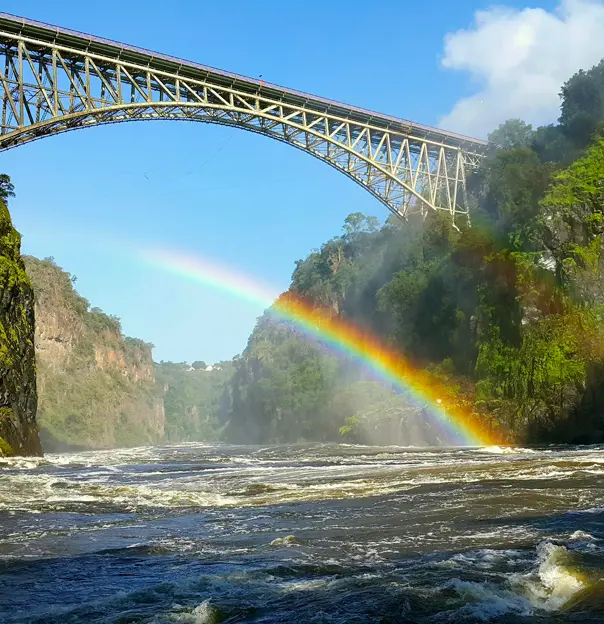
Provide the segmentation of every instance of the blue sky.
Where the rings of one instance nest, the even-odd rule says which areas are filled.
[[[78,277],[77,288],[94,305],[120,317],[126,333],[155,343],[154,359],[218,361],[240,353],[261,309],[231,296],[182,281],[139,263],[130,253],[138,247],[158,246],[198,254],[274,285],[276,290],[286,289],[296,260],[339,232],[345,215],[356,210],[386,218],[386,208],[341,174],[304,153],[267,138],[228,128],[194,123],[150,122],[98,127],[51,137],[0,154],[0,170],[11,175],[18,195],[10,204],[15,224],[23,235],[23,252],[41,257],[53,255],[59,264]],[[78,1],[4,0],[2,10],[196,61],[323,96],[432,125],[449,113],[460,99],[474,96],[486,78],[478,72],[442,68],[443,40],[446,34],[471,27],[476,9],[486,10],[491,3],[464,0],[427,2],[377,1],[278,3],[227,2],[176,0],[170,3],[146,1],[87,3]],[[556,2],[531,3],[552,11]],[[524,3],[507,1],[506,6],[522,10]]]

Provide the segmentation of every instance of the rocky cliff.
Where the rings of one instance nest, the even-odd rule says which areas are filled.
[[[119,319],[105,314],[97,308],[90,308],[88,301],[79,295],[74,288],[75,278],[55,264],[52,258],[41,260],[25,256],[25,265],[36,293],[36,346],[39,400],[38,417],[44,449],[48,451],[82,448],[96,449],[157,443],[163,439],[164,429],[163,399],[156,383],[150,345],[140,340],[122,336]]]
[[[36,422],[36,372],[34,346],[34,307],[32,286],[25,272],[20,253],[21,235],[13,228],[7,205],[0,199],[0,455],[31,455],[42,454]]]
[[[229,407],[228,384],[234,370],[232,361],[221,362],[214,366],[198,368],[194,368],[185,363],[162,362],[155,364],[156,378],[164,393],[165,423],[166,442],[215,441],[221,437],[225,414]]]

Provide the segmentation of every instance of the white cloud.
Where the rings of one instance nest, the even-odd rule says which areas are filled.
[[[552,14],[542,9],[528,8],[521,10],[499,7],[476,12],[475,21],[471,28],[449,34],[445,37],[443,65],[446,69],[468,72],[479,89],[474,95],[459,100],[448,114],[441,119],[439,125],[443,128],[472,136],[484,136],[507,119],[520,118],[537,126],[556,121],[559,115],[560,100],[559,95],[562,84],[579,69],[588,69],[604,57],[604,2],[599,0],[561,0],[560,4]]]

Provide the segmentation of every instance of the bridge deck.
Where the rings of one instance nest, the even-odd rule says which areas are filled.
[[[260,93],[266,97],[295,106],[303,106],[314,111],[328,113],[352,120],[460,148],[469,152],[482,152],[486,142],[482,140],[468,137],[406,120],[345,104],[284,87],[137,47],[9,14],[0,12],[0,31],[44,42],[114,58],[162,71],[179,74],[184,77],[202,79],[250,93]]]

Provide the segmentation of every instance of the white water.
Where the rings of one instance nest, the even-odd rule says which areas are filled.
[[[604,576],[604,489],[604,451],[603,447],[529,449],[493,447],[481,449],[420,449],[324,445],[257,448],[191,444],[176,447],[144,448],[0,460],[0,621],[25,623],[136,622],[292,622],[386,622],[575,621],[604,622],[593,601],[583,607],[580,597]]]

